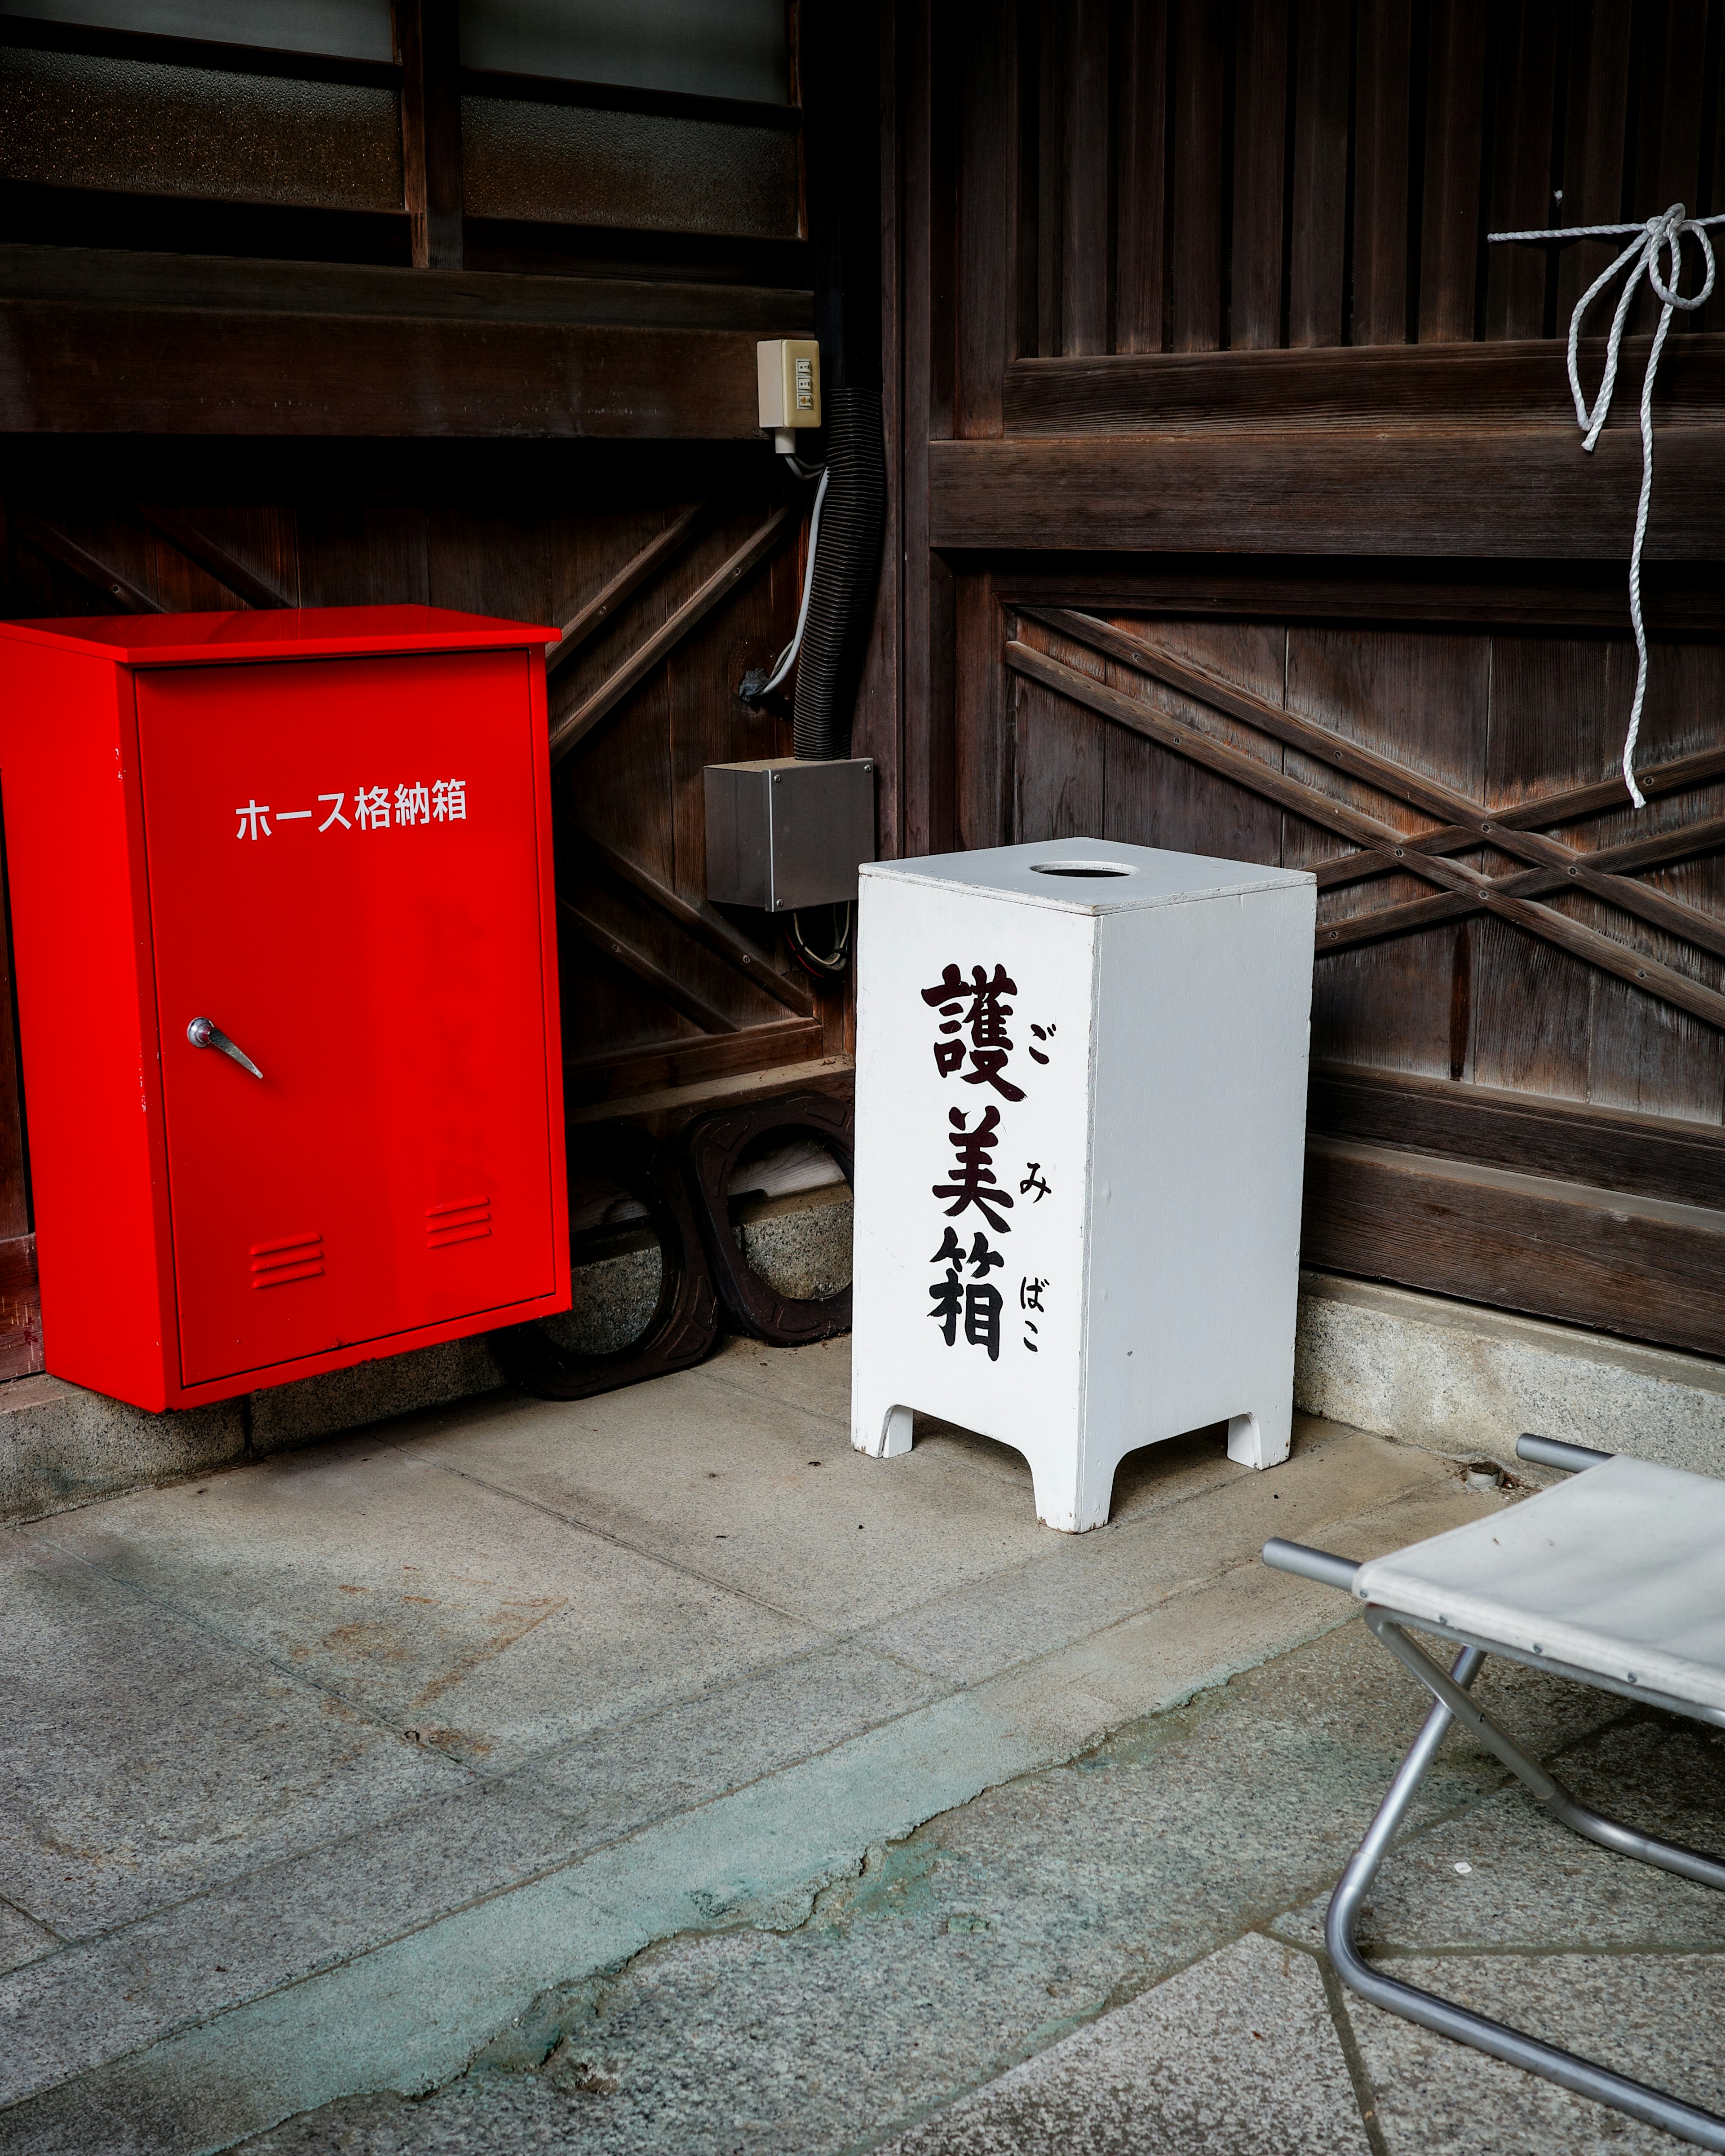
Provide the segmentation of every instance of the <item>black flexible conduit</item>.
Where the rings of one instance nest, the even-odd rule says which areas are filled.
[[[802,61],[809,231],[814,259],[816,332],[822,352],[823,456],[829,473],[794,692],[794,755],[802,761],[834,761],[850,757],[854,710],[870,630],[881,567],[887,486],[882,393],[880,111],[880,16],[879,0],[850,0],[841,8],[824,2],[803,12]]]
[[[884,538],[887,485],[881,391],[878,386],[830,387],[823,401],[828,485],[822,511],[806,624],[797,668],[794,701],[794,755],[802,761],[839,761],[850,756],[854,706],[874,613]]]

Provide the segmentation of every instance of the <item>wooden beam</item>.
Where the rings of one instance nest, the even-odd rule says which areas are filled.
[[[1532,882],[1517,876],[1495,878],[1471,900],[1450,906],[1440,918],[1482,903],[1485,890],[1514,897],[1574,886],[1717,955],[1725,957],[1725,925],[1697,909],[1609,870],[1596,854],[1583,854],[1542,832],[1506,823],[1457,790],[1286,708],[1219,679],[1206,670],[1095,618],[1070,610],[1027,612],[1058,632],[1118,659],[1140,673],[1243,722],[1428,814],[1454,821],[1437,830],[1411,833],[1384,859],[1388,867],[1403,866],[1410,845],[1427,853],[1460,851],[1461,846],[1428,847],[1429,838],[1450,839],[1456,831],[1549,872]],[[1379,916],[1363,914],[1347,924],[1355,942],[1398,931],[1368,926]],[[1332,947],[1343,941],[1339,924],[1330,924],[1327,939]],[[1671,853],[1657,852],[1649,860],[1670,860]],[[1543,816],[1528,816],[1527,823],[1544,823]],[[1708,850],[1699,839],[1691,851]]]
[[[1336,950],[1425,927],[1482,909],[1480,896],[1446,896],[1404,902],[1326,923],[1322,932],[1327,949]],[[1713,817],[1647,839],[1594,851],[1586,857],[1595,870],[1642,869],[1707,855],[1725,847],[1725,817]],[[1548,865],[1497,878],[1493,888],[1507,897],[1530,897],[1581,882],[1578,871]],[[1678,901],[1666,901],[1677,912],[1668,921],[1673,932],[1717,952],[1725,955],[1725,927]],[[1372,856],[1387,870],[1396,870],[1402,864],[1382,855]],[[1666,895],[1654,891],[1648,896],[1666,901]]]
[[[1590,786],[1564,789],[1493,812],[1499,828],[1546,827],[1620,810],[1628,805],[1628,794],[1620,776]],[[1667,798],[1725,775],[1725,748],[1700,752],[1637,773],[1645,797]],[[1395,868],[1396,862],[1373,852],[1362,852],[1322,865],[1316,872],[1321,891]],[[1472,831],[1456,827],[1423,835],[1420,843],[1426,852],[1465,851],[1479,842]],[[1600,854],[1591,856],[1596,863],[1604,857]],[[1612,849],[1615,855],[1630,849]]]
[[[89,305],[0,299],[0,433],[280,437],[723,439],[760,442],[754,330],[618,326],[398,314],[300,316],[278,311]]]
[[[547,654],[547,675],[557,670],[611,616],[619,606],[688,543],[709,512],[710,504],[699,501],[687,508],[614,574],[599,592],[563,626],[559,642]]]
[[[1329,798],[1183,722],[1166,720],[1137,700],[1107,688],[1030,647],[1014,641],[1006,647],[1007,665],[1165,747],[1170,747],[1316,824],[1394,855],[1400,867],[1444,888],[1471,895],[1494,916],[1506,919],[1649,993],[1725,1031],[1725,996],[1541,904],[1503,895],[1483,873],[1465,864],[1422,853],[1409,835]],[[1318,956],[1322,956],[1328,926],[1319,929]]]
[[[1628,425],[1607,429],[1589,457],[1572,426],[1326,426],[1087,436],[1075,439],[932,441],[928,446],[931,543],[939,549],[1453,557],[1625,559],[1634,528],[1641,471],[1638,434]],[[1648,560],[1716,559],[1719,550],[1717,503],[1725,487],[1725,425],[1662,427],[1659,435],[1660,471],[1645,550]]]
[[[417,269],[460,269],[464,260],[460,71],[458,0],[393,0],[395,54],[402,69],[401,105],[404,202],[410,223],[413,263]]]
[[[1353,944],[1378,942],[1386,936],[1399,936],[1481,911],[1482,899],[1446,891],[1441,899],[1409,899],[1400,906],[1385,906],[1338,921],[1326,921],[1320,934],[1325,951],[1344,951]],[[1725,817],[1704,817],[1700,822],[1627,845],[1611,845],[1586,857],[1603,869],[1646,868],[1718,852],[1725,844]],[[1656,921],[1664,911],[1666,927],[1706,951],[1725,956],[1725,925],[1657,890],[1645,894],[1663,906],[1636,906],[1630,909]],[[1563,891],[1581,882],[1579,874],[1565,869],[1524,869],[1517,875],[1497,875],[1493,888],[1508,899],[1532,899],[1545,891]],[[1402,862],[1378,856],[1387,869],[1400,869]]]
[[[813,329],[813,296],[807,290],[725,283],[484,271],[419,274],[404,267],[368,264],[249,259],[104,249],[45,247],[0,243],[0,299],[111,309],[190,309],[290,316],[412,317],[509,327],[531,322],[591,326],[754,329],[762,336],[809,334]]]
[[[566,1097],[571,1108],[700,1086],[796,1062],[819,1060],[824,1053],[823,1029],[818,1019],[786,1019],[721,1036],[685,1037],[621,1051],[595,1053],[567,1060],[564,1065]]]
[[[1072,607],[1096,613],[1129,613],[1189,619],[1226,617],[1277,624],[1366,622],[1399,625],[1460,624],[1471,631],[1501,626],[1574,634],[1599,630],[1628,636],[1630,620],[1623,557],[1571,565],[1530,561],[1493,566],[1366,555],[1317,557],[1204,554],[1173,556],[1076,552],[1024,552],[990,562],[995,594],[1008,608]],[[1725,599],[1710,562],[1697,562],[1648,578],[1643,594],[1646,621],[1654,635],[1712,635],[1725,631]]]
[[[552,725],[549,750],[553,764],[568,754],[714,608],[738,588],[741,583],[800,522],[796,506],[786,503],[776,510],[675,611],[667,621],[582,702]]]
[[[13,531],[105,595],[118,600],[124,609],[136,612],[163,612],[161,604],[120,573],[33,515],[15,509],[10,519]]]
[[[648,901],[661,914],[678,925],[756,986],[800,1016],[811,1017],[815,1009],[813,995],[802,982],[782,973],[712,908],[691,906],[636,862],[616,850],[588,829],[564,822],[561,827],[565,843],[584,852]]]
[[[282,608],[289,602],[177,512],[153,503],[138,502],[133,506],[141,521],[252,608]]]
[[[1308,1126],[1314,1134],[1389,1145],[1725,1211],[1725,1128],[1477,1085],[1345,1064],[1319,1062],[1312,1065],[1308,1096]]]
[[[805,1055],[802,1041],[791,1045],[791,1060],[764,1065],[756,1064],[722,1076],[709,1076],[647,1092],[614,1095],[568,1116],[570,1126],[583,1126],[627,1117],[630,1123],[657,1137],[670,1137],[701,1114],[809,1091],[845,1099],[854,1087],[854,1060],[847,1055],[821,1055],[818,1037]],[[757,1034],[782,1029],[754,1028],[735,1039],[754,1045]],[[786,1025],[783,1032],[819,1034],[819,1029]]]
[[[1347,429],[1365,424],[1465,427],[1517,424],[1551,427],[1576,441],[1563,344],[1539,340],[1453,345],[1104,355],[1014,360],[1005,371],[1004,418],[1009,437],[1163,434],[1181,427],[1281,429],[1311,424]],[[1715,418],[1725,388],[1725,334],[1692,336],[1668,346],[1661,362],[1655,404],[1657,425],[1705,424]],[[1631,433],[1651,337],[1623,340],[1620,391],[1628,399],[1616,424]],[[1605,339],[1590,336],[1579,347],[1584,380],[1598,382],[1605,359]]]
[[[1725,1353],[1725,1211],[1388,1147],[1319,1137],[1308,1142],[1301,1258],[1306,1265],[1375,1278],[1713,1356]]]
[[[567,900],[558,899],[558,913],[593,947],[625,968],[660,998],[709,1034],[729,1034],[742,1029],[675,979],[645,954]]]

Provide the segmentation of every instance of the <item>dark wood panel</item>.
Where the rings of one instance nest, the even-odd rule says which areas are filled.
[[[463,258],[463,208],[459,41],[457,0],[393,0],[394,47],[401,69],[400,108],[404,200],[410,223],[412,258],[415,268],[460,268]]]
[[[1006,371],[1004,408],[1006,432],[1013,435],[1162,432],[1175,427],[1330,424],[1350,429],[1371,419],[1472,429],[1497,422],[1542,425],[1578,448],[1563,347],[1526,340],[1516,343],[1197,355],[1123,355],[1019,362]],[[1725,336],[1712,334],[1668,350],[1661,362],[1654,406],[1659,427],[1713,420],[1725,398]],[[1617,418],[1607,435],[1635,429],[1635,401],[1651,339],[1624,341]],[[1584,379],[1596,382],[1604,366],[1604,340],[1589,336],[1579,348]],[[1659,484],[1662,490],[1669,470],[1661,458]]]
[[[1282,287],[1286,121],[1288,92],[1288,9],[1285,0],[1242,0],[1238,10],[1230,343],[1235,350],[1273,349],[1282,342]],[[1140,349],[1122,341],[1122,350]]]
[[[338,262],[266,261],[101,249],[0,244],[0,299],[140,310],[188,309],[222,313],[377,316],[480,324],[567,324],[594,326],[755,329],[762,336],[806,334],[814,327],[813,296],[809,290],[726,280],[704,283],[677,279],[437,271]]]
[[[958,578],[954,588],[954,697],[968,717],[955,742],[954,792],[957,844],[967,849],[1003,843],[1009,826],[1014,791],[1014,737],[1008,722],[1007,690],[999,659],[1003,639],[1002,615],[988,576]]]
[[[1287,709],[1365,750],[1384,755],[1472,801],[1483,799],[1491,652],[1489,639],[1459,632],[1384,630],[1363,637],[1351,630],[1317,627],[1290,630],[1287,676]],[[1439,1075],[1452,1068],[1459,970],[1466,989],[1466,926],[1441,928],[1338,952],[1325,957],[1314,975],[1313,1053],[1335,1055],[1363,1038],[1372,1040],[1374,1062]],[[1408,831],[1429,828],[1428,813],[1313,754],[1291,747],[1285,767],[1316,790]],[[1430,886],[1411,876],[1390,876],[1324,896],[1320,906],[1324,927],[1379,906],[1426,896]],[[1336,855],[1333,837],[1291,822],[1286,864],[1310,868]],[[1460,857],[1480,865],[1478,850]]]
[[[37,1373],[44,1368],[34,1234],[25,1234],[0,1241],[0,1381]]]
[[[1105,759],[1104,835],[1130,843],[1275,865],[1282,859],[1284,815],[1276,805],[1163,747],[1114,726],[1102,726]],[[1167,624],[1160,639],[1168,651],[1250,692],[1280,702],[1286,673],[1286,631],[1272,624],[1201,621]],[[1114,660],[1106,662],[1101,678],[1111,688],[1138,695],[1154,709],[1189,722],[1194,709],[1189,699]],[[1283,764],[1281,745],[1218,712],[1205,717],[1218,737],[1275,770]],[[1050,649],[1068,663],[1076,664],[1082,647],[1059,637],[1047,637]],[[1037,624],[1025,625],[1027,641],[1039,635]]]
[[[1401,1147],[1725,1211],[1725,1131],[1675,1118],[1607,1110],[1543,1097],[1537,1088],[1492,1087],[1320,1061],[1312,1067],[1308,1098],[1308,1125],[1317,1133]]]
[[[957,45],[959,94],[957,130],[958,203],[956,259],[957,362],[955,390],[955,428],[960,436],[988,437],[1001,433],[1001,389],[1004,366],[1015,346],[1019,138],[1015,111],[1016,8],[1007,3],[965,16]]]
[[[1657,213],[1675,202],[1697,204],[1702,180],[1700,154],[1708,13],[1707,0],[1641,0],[1635,13],[1639,97],[1630,117],[1633,131],[1630,216],[1638,218]],[[1659,302],[1644,280],[1631,310],[1630,325],[1635,330],[1651,330],[1659,319]],[[1686,332],[1691,326],[1681,312],[1672,326]],[[1699,272],[1692,272],[1689,290],[1699,282]]]
[[[1294,431],[932,444],[930,449],[930,538],[936,547],[1171,551],[1286,553],[1620,558],[1640,491],[1640,444],[1634,434],[1606,432],[1591,459],[1579,455],[1574,438],[1556,429],[1327,429]],[[1712,560],[1718,551],[1717,499],[1725,480],[1725,428],[1692,427],[1662,431],[1661,479],[1649,530],[1649,558]]]
[[[995,559],[990,565],[997,591],[1008,605],[1070,607],[1093,613],[1135,609],[1152,614],[1420,623],[1440,622],[1630,633],[1627,603],[1620,564],[1507,562],[1485,569],[1476,564],[1352,557],[1318,564],[1304,558],[1235,559],[1024,552]],[[1725,634],[1725,592],[1704,563],[1650,573],[1643,598],[1646,618],[1656,634]]]
[[[1588,1097],[1615,1106],[1693,1115],[1716,1122],[1725,1102],[1725,1039],[1679,1012],[1657,1011],[1634,983],[1602,981],[1596,986],[1589,1048]],[[1718,745],[1722,704],[1725,706],[1725,651],[1716,646],[1687,644],[1656,648],[1651,665],[1645,724],[1649,760]],[[1686,804],[1656,802],[1640,814],[1625,806],[1596,826],[1596,843],[1604,844],[1644,838],[1681,825],[1689,814],[1717,814],[1725,803],[1725,789],[1716,784],[1689,796]],[[1656,925],[1619,919],[1611,930],[1657,961],[1673,963],[1712,988],[1725,981],[1725,965],[1705,951],[1687,950]],[[1716,924],[1725,917],[1725,880],[1717,859],[1651,875],[1653,886],[1697,901]],[[1620,752],[1629,690],[1625,683],[1623,705],[1603,715],[1607,749]],[[1605,917],[1596,901],[1577,895],[1570,907],[1577,919],[1594,926]]]
[[[1490,13],[1484,0],[1447,0],[1430,13],[1418,336],[1421,343],[1466,341],[1476,334],[1476,287],[1481,237],[1478,221],[1484,116],[1484,79]]]
[[[1035,261],[1033,268],[1021,256],[1018,272],[1034,289],[1019,294],[1020,320],[1034,314],[1035,331],[1019,347],[1022,352],[1057,355],[1063,350],[1063,255],[1065,236],[1066,13],[1059,7],[1033,5],[1023,9],[1027,48],[1034,42],[1034,110],[1021,113],[1021,126],[1033,139],[1020,152],[1024,166],[1034,166]],[[1021,188],[1028,202],[1033,182],[1025,173]],[[1031,235],[1021,234],[1021,247]]]
[[[1488,221],[1491,229],[1536,229],[1559,220],[1563,206],[1553,199],[1553,138],[1563,11],[1554,0],[1522,0],[1522,6],[1503,10],[1497,44]],[[1487,249],[1484,335],[1488,338],[1529,338],[1545,334],[1548,252],[1543,248],[1504,244]]]
[[[1635,0],[1585,0],[1571,11],[1563,162],[1561,216],[1550,220],[1574,226],[1621,221],[1631,29]],[[1604,239],[1570,243],[1558,252],[1556,299],[1557,321],[1566,329],[1576,301],[1618,252],[1621,243]]]
[[[1169,341],[1174,352],[1212,352],[1224,343],[1223,297],[1224,112],[1226,12],[1213,0],[1171,0],[1172,136],[1169,159]]]
[[[1010,831],[1014,843],[1032,843],[1096,834],[1104,824],[1104,726],[1090,714],[1034,682],[1018,677],[1013,684],[1015,720],[1015,794]],[[1102,662],[1086,654],[1095,675],[1100,677]]]
[[[1502,808],[1608,778],[1620,749],[1620,732],[1633,685],[1634,655],[1620,643],[1589,639],[1508,637],[1494,644],[1487,798]],[[1585,1101],[1595,980],[1592,969],[1549,945],[1538,945],[1502,922],[1486,921],[1478,925],[1481,956],[1468,1075],[1487,1086],[1525,1087],[1533,1093]]]
[[[1053,11],[1065,33],[1063,235],[1060,252],[1062,333],[1060,350],[1074,356],[1106,352],[1110,342],[1111,185],[1114,148],[1111,108],[1110,0],[1069,0]]]
[[[1299,11],[1292,149],[1287,342],[1292,347],[1338,346],[1343,343],[1346,256],[1352,7],[1347,0],[1305,0]]]
[[[1725,1353],[1725,1212],[1349,1141],[1316,1138],[1308,1144],[1301,1255],[1306,1265],[1375,1278],[1707,1354]]]
[[[881,572],[878,598],[859,691],[853,735],[853,753],[874,758],[877,778],[877,846],[880,859],[897,859],[905,853],[901,682],[906,551],[902,480],[906,441],[903,370],[888,357],[884,366],[883,416],[888,487]],[[885,6],[879,10],[881,42],[880,80],[889,90],[880,100],[880,134],[883,356],[896,353],[905,318],[899,265],[906,235],[899,174],[901,141],[897,103],[891,90],[898,73],[898,11]]]
[[[1164,303],[1166,145],[1168,26],[1166,0],[1126,0],[1118,86],[1118,172],[1116,345],[1122,353],[1159,352],[1166,342]]]
[[[901,720],[904,750],[903,846],[907,856],[947,850],[952,844],[954,708],[952,696],[952,572],[943,558],[931,553],[928,542],[929,474],[925,443],[952,434],[954,341],[952,258],[955,244],[952,128],[935,124],[950,86],[946,47],[925,5],[908,11],[898,77],[905,214],[902,263],[904,411],[900,511],[903,536]]]
[[[1407,341],[1411,20],[1411,0],[1360,0],[1356,13],[1355,155],[1353,190],[1353,341],[1356,346],[1399,346]]]
[[[0,306],[0,431],[22,434],[347,436],[506,436],[759,439],[754,331],[603,328],[376,318],[85,306],[14,300]]]

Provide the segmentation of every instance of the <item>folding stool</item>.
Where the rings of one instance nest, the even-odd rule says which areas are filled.
[[[1386,1974],[1362,1958],[1353,1928],[1366,1894],[1452,1720],[1461,1722],[1566,1826],[1604,1847],[1712,1887],[1725,1889],[1725,1861],[1640,1833],[1581,1805],[1530,1754],[1474,1703],[1468,1691],[1489,1653],[1725,1727],[1725,1481],[1527,1435],[1517,1443],[1520,1458],[1573,1471],[1576,1478],[1476,1522],[1364,1563],[1276,1538],[1263,1547],[1267,1564],[1351,1592],[1363,1604],[1366,1625],[1434,1696],[1435,1703],[1331,1899],[1326,1928],[1327,1954],[1342,1980],[1373,2004],[1711,2149],[1725,2153],[1725,2119]],[[1457,1641],[1460,1651],[1447,1673],[1407,1635],[1409,1626]]]

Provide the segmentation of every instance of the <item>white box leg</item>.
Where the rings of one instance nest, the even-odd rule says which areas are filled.
[[[853,1448],[875,1458],[888,1458],[910,1452],[912,1445],[912,1409],[910,1406],[894,1403],[884,1408],[853,1406],[851,1439]]]
[[[1291,1402],[1274,1414],[1260,1414],[1250,1413],[1230,1417],[1227,1447],[1230,1460],[1259,1469],[1281,1464],[1290,1455],[1291,1436]]]

